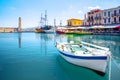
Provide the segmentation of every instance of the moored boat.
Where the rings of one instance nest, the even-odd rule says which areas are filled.
[[[62,30],[56,30],[56,33],[61,34],[63,34],[66,33]]]
[[[56,46],[58,50],[59,51],[61,56],[67,61],[73,64],[84,67],[92,69],[98,71],[105,73],[107,65],[109,61],[110,57],[110,53],[109,48],[107,48],[99,46],[84,42],[79,43],[81,44],[76,44],[72,42],[68,43],[62,42],[64,43],[56,43]]]
[[[36,28],[35,31],[37,33],[43,33],[45,31],[39,28]]]
[[[65,27],[59,27],[56,29],[56,33],[60,34],[64,34],[66,29]]]

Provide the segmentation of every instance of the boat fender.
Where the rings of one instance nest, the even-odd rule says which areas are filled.
[[[82,47],[82,45],[79,45],[79,47]]]

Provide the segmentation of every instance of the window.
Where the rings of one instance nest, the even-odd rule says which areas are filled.
[[[110,17],[110,11],[108,11],[108,17]]]
[[[106,19],[104,19],[104,23],[106,24]]]
[[[69,23],[69,26],[73,25],[72,24],[71,20]]]
[[[106,12],[104,12],[104,16],[106,16]]]
[[[97,18],[97,13],[96,16]]]
[[[119,18],[119,23],[120,21],[120,16]]]
[[[98,15],[101,16],[101,14]]]
[[[68,26],[70,26],[70,22],[68,22]]]
[[[110,23],[110,18],[108,18],[108,23]]]
[[[116,18],[114,18],[114,22],[116,23]]]
[[[116,16],[116,10],[114,10],[114,16]]]
[[[73,23],[76,25],[76,22]]]

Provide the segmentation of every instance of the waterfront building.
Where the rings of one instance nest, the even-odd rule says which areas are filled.
[[[0,28],[0,32],[4,32],[4,28]]]
[[[94,9],[96,10],[91,10],[91,11],[87,13],[87,19],[85,14],[85,19],[83,20],[83,24],[81,25],[86,26],[97,25],[101,25],[102,23],[102,13],[103,11],[99,9]]]
[[[116,24],[120,24],[120,6],[117,7],[103,10],[103,21],[102,21],[104,25]]]
[[[0,27],[0,32],[17,32],[17,28],[5,27]]]
[[[68,19],[67,21],[67,25],[73,27],[77,27],[82,25],[82,20],[78,19],[77,19],[71,18],[73,19]]]
[[[87,13],[87,17],[85,14],[85,18],[84,18],[82,26],[90,26],[103,25],[107,25],[120,24],[120,6],[117,7],[103,10],[98,9],[92,10],[91,11]]]

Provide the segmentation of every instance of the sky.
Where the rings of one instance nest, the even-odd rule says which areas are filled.
[[[100,9],[102,10],[116,7],[120,6],[120,0],[0,0],[0,27],[18,27],[18,18],[21,17],[22,21],[22,27],[25,28],[29,28],[38,26],[40,21],[41,13],[44,17],[45,13],[45,10],[47,10],[47,14],[48,24],[50,25],[54,25],[54,19],[56,19],[56,25],[59,25],[61,20],[63,26],[67,24],[67,20],[71,18],[75,18],[83,20],[84,19],[84,15],[88,12],[93,9]]]

